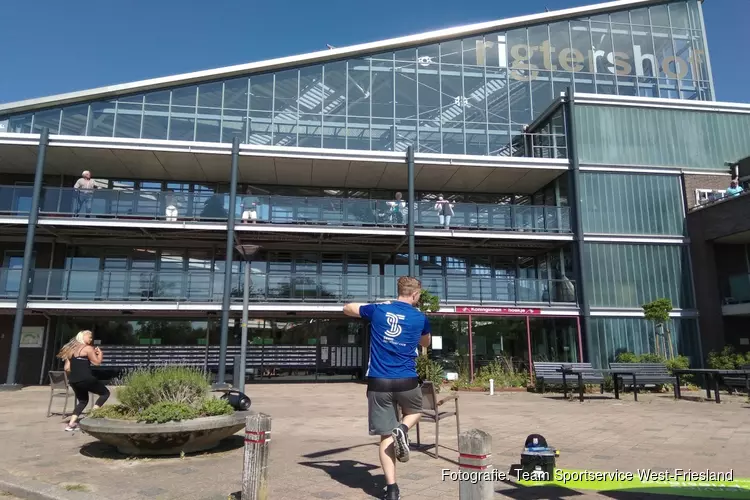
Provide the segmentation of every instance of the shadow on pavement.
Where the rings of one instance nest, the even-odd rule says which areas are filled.
[[[308,454],[303,456],[304,458],[313,459],[319,458],[327,456],[345,452],[356,448],[368,446],[378,446],[378,442],[372,442],[370,443],[361,444],[348,447],[337,448],[333,449],[325,450]]]
[[[370,471],[379,469],[379,466],[374,465],[352,460],[334,460],[335,461],[300,462],[299,464],[324,471],[334,480],[345,486],[354,489],[360,489],[365,493],[374,497],[380,497],[385,486],[385,481],[383,475],[373,476]]]
[[[178,460],[182,457],[178,455],[158,456],[143,456],[136,457],[118,452],[116,448],[98,441],[95,441],[82,446],[79,452],[85,457],[92,458],[115,460],[124,460],[136,458],[155,460]],[[221,441],[217,447],[211,450],[200,452],[186,454],[185,457],[190,457],[217,454],[236,450],[244,447],[244,436],[238,435],[234,435]]]

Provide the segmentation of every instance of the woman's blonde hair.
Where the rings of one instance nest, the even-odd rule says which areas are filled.
[[[61,359],[66,360],[72,357],[75,351],[86,344],[84,339],[86,334],[93,334],[89,329],[81,331],[65,345],[61,349],[57,355],[57,357]]]

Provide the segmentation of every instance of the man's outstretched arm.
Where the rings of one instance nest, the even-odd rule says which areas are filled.
[[[350,303],[344,305],[343,311],[345,315],[358,318],[361,318],[360,311],[361,306],[366,305],[359,303]]]

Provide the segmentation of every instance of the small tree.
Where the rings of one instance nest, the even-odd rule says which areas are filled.
[[[426,290],[422,289],[419,301],[417,304],[417,308],[424,313],[431,313],[438,312],[440,308],[439,303],[439,298]],[[422,347],[421,351],[422,355],[426,356],[427,352],[427,347]]]
[[[671,300],[667,298],[659,298],[642,306],[646,320],[651,321],[654,325],[655,354],[660,354],[659,328],[661,327],[665,333],[661,334],[666,336],[666,345],[662,348],[664,357],[668,359],[674,359],[674,354],[670,330],[669,329],[669,314],[673,309]]]
[[[438,312],[440,308],[439,303],[438,297],[432,294],[426,290],[422,289],[419,301],[416,307],[421,311],[425,313],[431,313]]]

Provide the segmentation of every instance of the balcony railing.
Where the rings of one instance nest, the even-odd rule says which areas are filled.
[[[100,218],[154,220],[171,222],[186,221],[219,222],[227,219],[229,211],[229,195],[224,194],[96,189],[86,195],[71,188],[45,187],[42,192],[40,215],[47,217],[77,217],[90,216]],[[415,208],[415,224],[421,228],[443,228],[434,201],[419,201],[413,204],[406,203],[394,211],[394,200],[344,198],[238,195],[235,210],[237,220],[269,224],[306,224],[340,226],[400,226],[406,223],[409,209]],[[453,205],[449,227],[453,229],[570,233],[569,207],[551,206],[457,203]],[[29,213],[32,194],[32,186],[0,186],[0,215],[21,216]]]
[[[727,304],[750,303],[750,274],[744,273],[729,276],[723,286],[724,292],[724,303]]]
[[[135,301],[222,302],[224,273],[205,271],[173,271],[145,272],[133,271],[36,269],[32,271],[29,300],[70,301]],[[341,303],[351,301],[374,301],[396,297],[396,277],[350,274],[252,273],[250,285],[250,300],[254,302],[308,302]],[[421,280],[425,289],[438,296],[442,303],[572,304],[576,303],[574,282],[568,279],[556,280],[474,276],[423,276]],[[0,269],[0,299],[17,299],[21,271],[14,269]],[[232,273],[232,301],[241,301],[243,293],[243,273]]]

